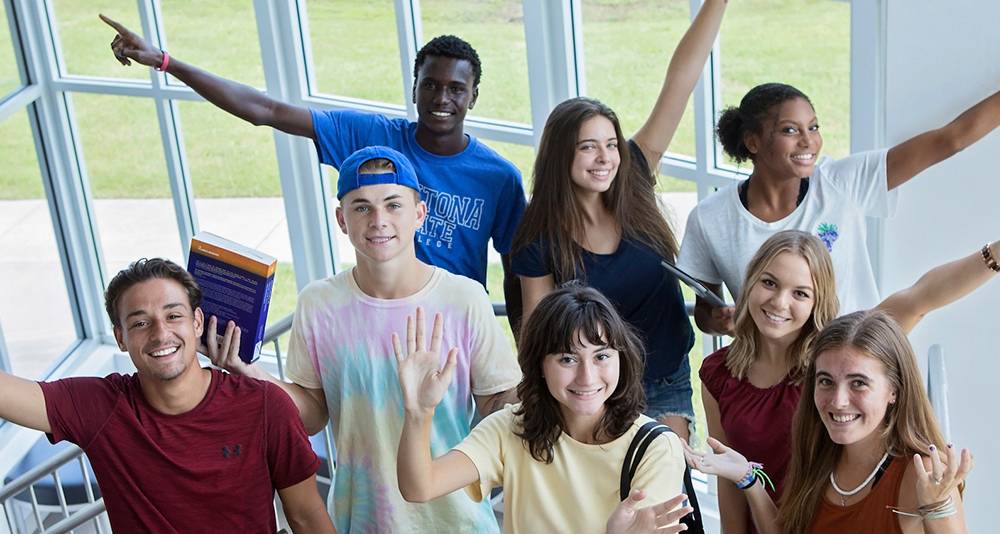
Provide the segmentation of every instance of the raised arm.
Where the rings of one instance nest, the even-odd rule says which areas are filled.
[[[273,99],[252,87],[222,78],[181,61],[171,56],[167,64],[166,71],[189,86],[208,101],[225,111],[258,126],[262,125],[271,126],[287,133],[310,138],[314,137],[312,118],[308,109],[287,104]],[[98,16],[118,33],[110,44],[117,60],[128,67],[134,61],[146,66],[157,68],[164,64],[164,52],[152,46],[138,35],[119,23],[103,15]]]
[[[0,419],[9,421],[18,425],[48,433],[51,432],[44,396],[38,383],[20,378],[0,371]]]
[[[463,453],[453,450],[436,459],[432,458],[430,450],[431,427],[435,409],[442,399],[452,380],[456,366],[457,348],[450,348],[444,367],[440,366],[440,353],[443,323],[440,313],[435,316],[429,350],[424,349],[424,321],[422,308],[417,308],[416,317],[408,317],[405,354],[398,336],[393,333],[392,342],[398,365],[398,376],[403,396],[405,416],[397,454],[397,475],[400,492],[404,499],[410,502],[425,502],[479,481],[479,472],[472,460]]]
[[[901,185],[929,167],[942,161],[973,144],[1000,125],[1000,90],[970,108],[943,127],[920,134],[891,148],[887,155],[887,180],[889,191]]]
[[[240,346],[240,329],[233,321],[229,321],[222,337],[217,335],[217,318],[210,315],[207,327],[207,345],[203,344],[199,347],[199,351],[207,356],[214,365],[236,375],[248,376],[256,379],[269,381],[281,387],[289,396],[295,404],[307,432],[311,435],[320,432],[328,422],[328,416],[324,391],[320,388],[316,389],[304,387],[298,384],[282,381],[259,366],[245,363],[238,355]]]
[[[936,267],[922,276],[915,284],[891,295],[876,307],[887,312],[898,322],[904,332],[909,333],[927,313],[949,304],[965,296],[999,274],[986,266],[981,250],[965,257]],[[989,247],[991,257],[1000,260],[1000,241],[995,241]]]
[[[683,115],[686,104],[700,76],[719,30],[728,0],[705,0],[696,17],[680,41],[671,58],[661,90],[650,114],[643,126],[634,134],[633,139],[641,149],[650,167],[655,173],[661,157],[667,149]]]

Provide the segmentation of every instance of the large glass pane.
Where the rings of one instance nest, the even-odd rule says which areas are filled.
[[[612,107],[618,115],[625,135],[630,136],[640,128],[648,116],[660,91],[668,64],[675,47],[690,24],[689,0],[583,0],[582,10],[584,43],[584,56],[587,94],[603,101]],[[693,98],[689,98],[686,110],[667,152],[694,157]],[[661,181],[661,187],[675,191],[695,191],[693,183],[678,181]]]
[[[730,3],[720,36],[721,57],[722,96],[724,107],[737,105],[748,90],[761,83],[781,82],[793,85],[809,96],[816,110],[824,141],[823,153],[837,158],[849,154],[850,82],[850,3],[831,0],[746,0]],[[750,171],[750,163],[744,163],[743,170]]]
[[[0,174],[0,317],[14,373],[27,378],[40,379],[77,337],[49,209],[46,202],[26,112],[20,111],[0,124],[0,161],[4,161],[4,172]]]
[[[347,0],[307,0],[309,36],[311,40],[312,60],[310,76],[316,92],[389,103],[402,106],[410,96],[405,94],[400,71],[398,43],[393,0],[370,0],[363,2]]]
[[[424,39],[428,41],[437,35],[448,34],[457,35],[467,41],[477,50],[482,66],[482,74],[477,103],[470,115],[526,123],[531,123],[526,48],[523,23],[523,8],[521,0],[496,0],[471,2],[462,0],[422,0],[421,5]]]
[[[105,271],[109,278],[131,262],[142,257],[163,257],[184,264],[162,147],[154,103],[146,99],[102,95],[74,94],[73,101],[92,193],[105,264]]]
[[[257,87],[263,88],[265,84],[261,60],[258,33],[252,0],[231,0],[212,2],[189,0],[171,0],[161,5],[166,44],[171,54],[215,74]],[[211,46],[206,46],[207,36],[211,36]],[[182,83],[170,76],[170,83]]]
[[[148,68],[134,63],[129,67],[123,66],[115,59],[109,45],[116,34],[114,30],[99,19],[97,14],[101,13],[117,21],[138,34],[142,35],[136,1],[132,0],[96,0],[85,2],[74,0],[52,0],[54,16],[60,41],[64,70],[66,74],[120,78],[149,79]]]
[[[7,15],[4,8],[0,7],[0,98],[22,85],[19,74],[14,54],[13,45],[9,28]]]
[[[179,106],[185,141],[184,149],[193,186],[200,230],[211,232],[276,257],[279,261],[276,283],[273,288],[268,317],[269,325],[294,310],[297,293],[294,281],[291,250],[274,149],[272,130],[255,127],[205,102],[180,102]]]

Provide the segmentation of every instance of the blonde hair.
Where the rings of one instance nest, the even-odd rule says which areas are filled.
[[[397,171],[396,170],[394,163],[390,160],[386,158],[374,158],[364,162],[358,169],[358,174],[380,174]]]
[[[749,312],[749,295],[773,260],[782,253],[796,254],[804,259],[809,268],[813,286],[813,308],[809,318],[801,329],[797,338],[789,348],[788,355],[790,365],[789,378],[798,381],[807,365],[809,350],[816,336],[826,323],[838,315],[839,307],[831,258],[823,242],[813,235],[797,230],[788,230],[776,233],[763,243],[749,264],[735,312],[734,339],[729,348],[726,358],[726,367],[735,378],[744,379],[757,356],[759,340],[759,331]]]
[[[845,347],[851,347],[879,361],[884,367],[886,376],[896,395],[896,402],[888,405],[883,423],[882,440],[890,456],[907,458],[917,453],[929,454],[928,443],[944,451],[945,444],[928,399],[912,347],[898,324],[884,311],[870,310],[856,312],[833,320],[817,337],[811,351],[800,400],[794,419],[792,437],[792,456],[779,508],[778,521],[782,531],[795,534],[808,532],[829,477],[839,460],[842,447],[831,440],[813,401],[815,386],[816,358],[823,353]]]

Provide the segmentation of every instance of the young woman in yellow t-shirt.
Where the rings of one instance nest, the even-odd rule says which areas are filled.
[[[641,342],[618,314],[612,304],[595,289],[571,285],[557,290],[543,298],[523,329],[518,359],[524,377],[516,390],[522,403],[508,406],[484,419],[463,442],[435,460],[431,455],[431,420],[456,367],[455,352],[449,351],[443,369],[440,350],[441,318],[436,316],[429,350],[425,350],[421,312],[408,325],[405,353],[397,335],[394,340],[406,416],[400,439],[397,470],[400,492],[408,502],[425,502],[465,487],[472,499],[480,500],[496,486],[504,489],[504,532],[604,532],[606,521],[619,503],[620,473],[630,444],[640,426],[652,419],[643,415],[644,397],[642,388],[643,356]],[[682,444],[676,434],[668,433],[652,441],[635,472],[632,486],[646,491],[642,505],[663,501],[680,493],[684,468]]]

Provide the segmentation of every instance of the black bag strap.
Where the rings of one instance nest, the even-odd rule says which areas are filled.
[[[631,442],[626,454],[621,472],[620,491],[620,498],[623,502],[629,495],[631,488],[631,482],[646,450],[655,438],[665,432],[673,432],[670,427],[656,421],[649,421],[641,426]],[[686,533],[701,534],[705,532],[700,510],[693,484],[690,469],[685,463],[685,467],[683,479],[684,491],[688,498],[689,505],[695,510],[680,520],[687,528]]]

